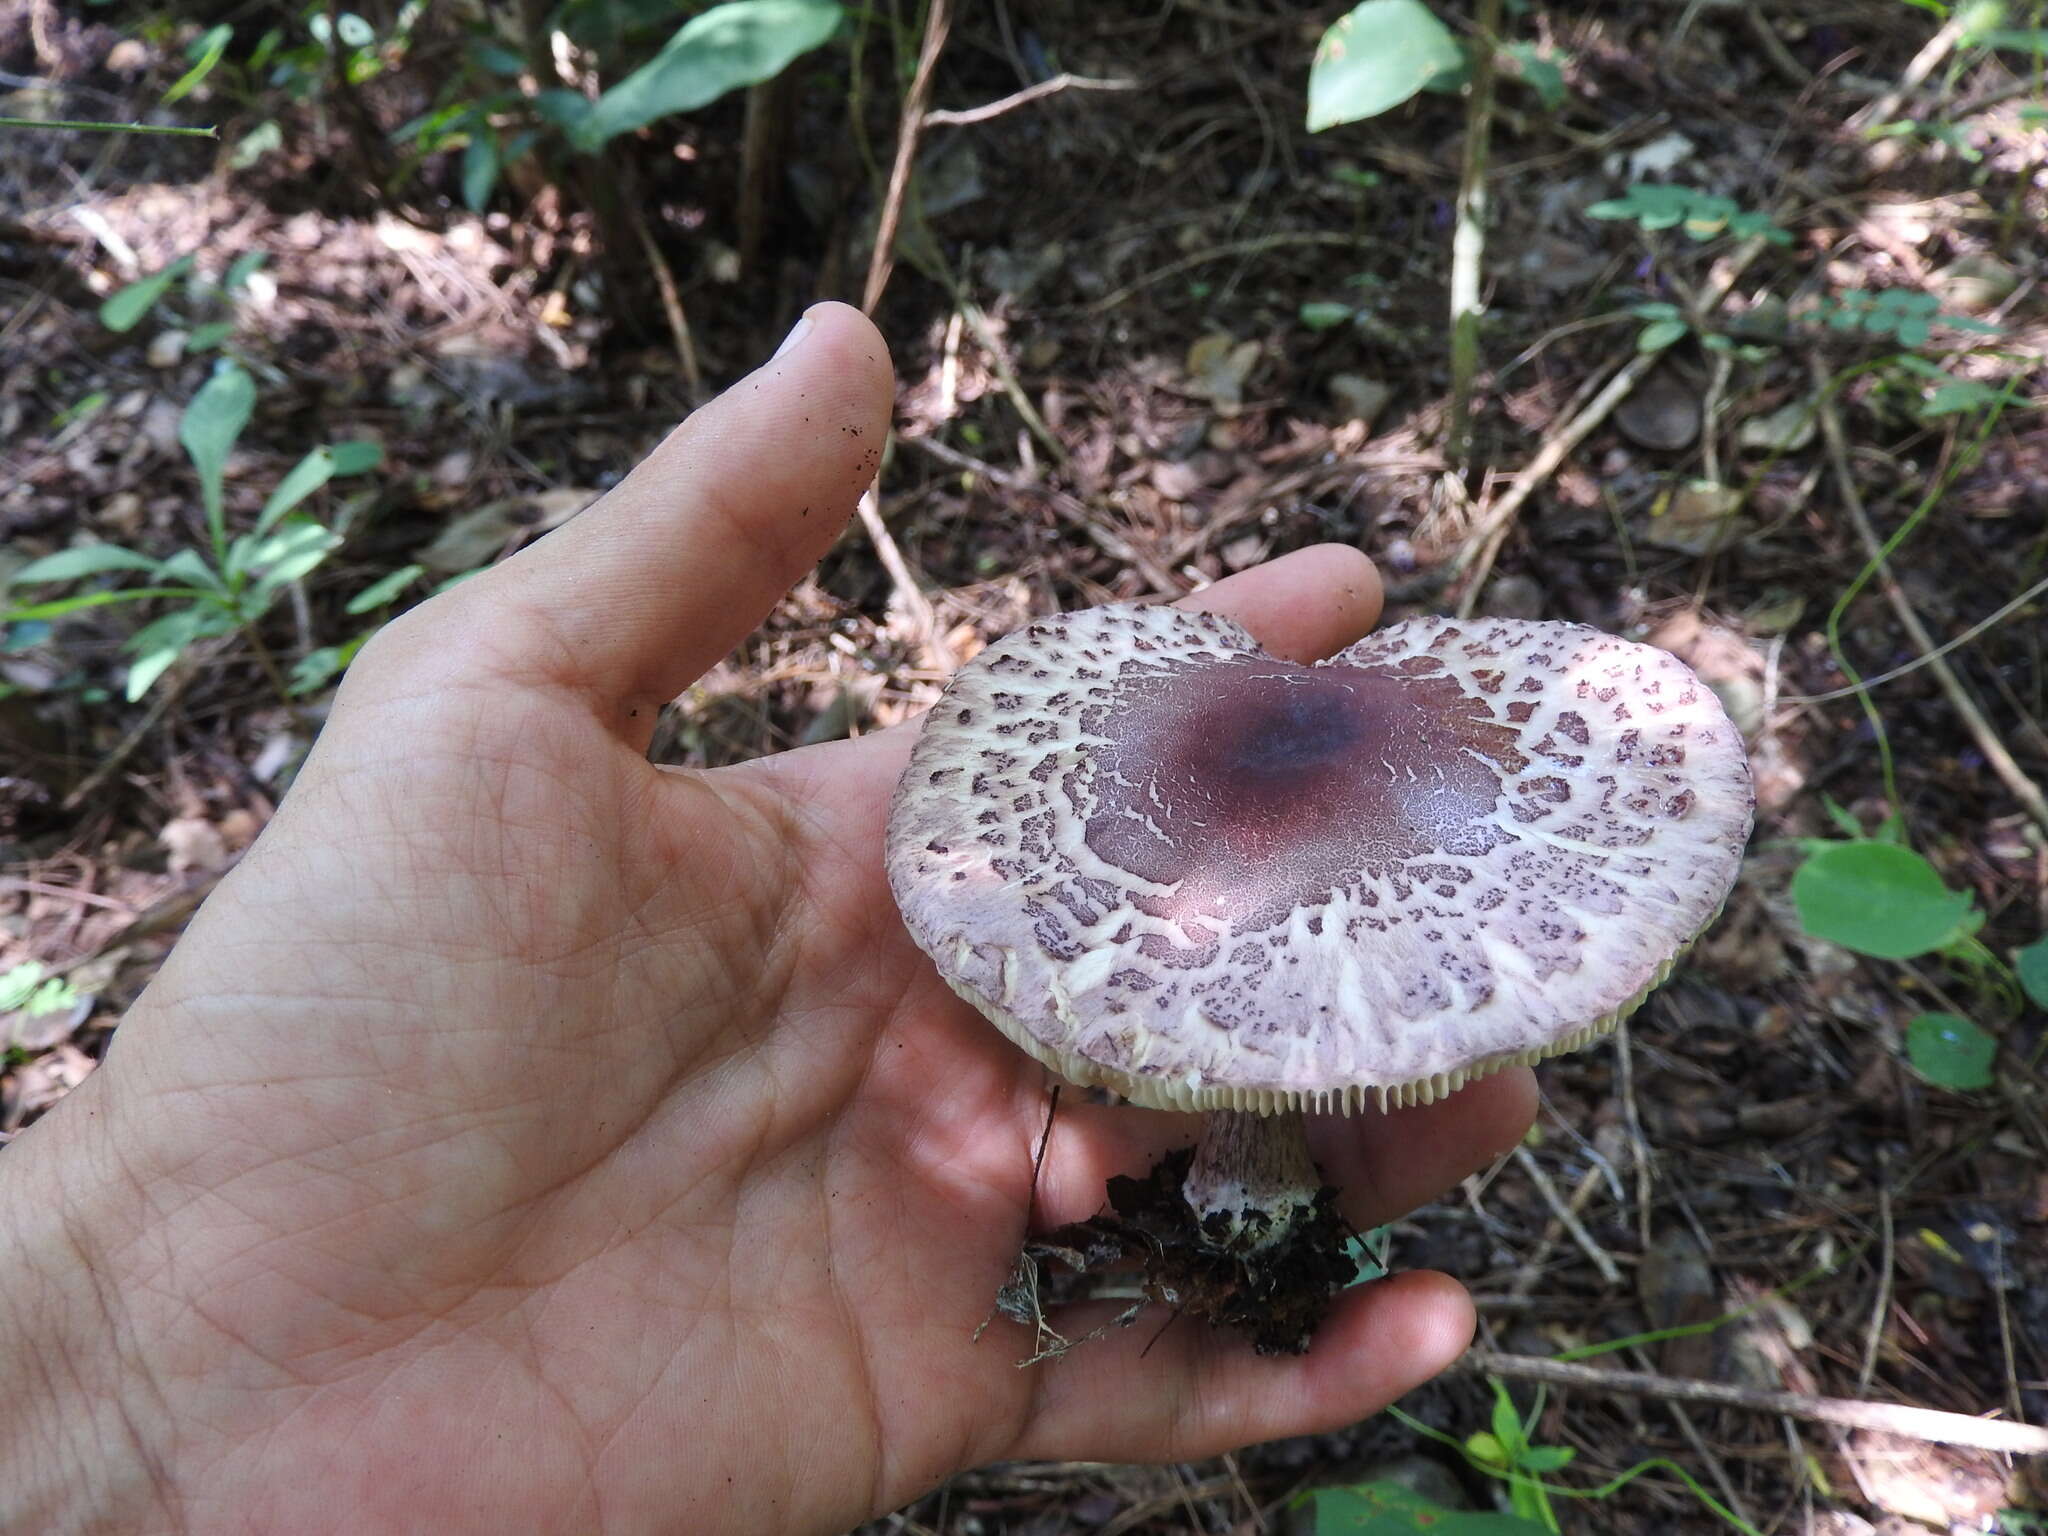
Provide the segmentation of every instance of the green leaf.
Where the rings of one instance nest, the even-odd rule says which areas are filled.
[[[1302,324],[1312,331],[1321,331],[1333,328],[1352,319],[1355,312],[1351,306],[1330,302],[1306,302],[1299,307],[1299,318]]]
[[[232,335],[234,328],[233,321],[224,320],[211,322],[194,327],[187,335],[185,351],[191,356],[217,348]]]
[[[572,143],[577,142],[577,134],[596,106],[589,98],[576,91],[561,87],[540,91],[532,100],[531,104],[537,116],[568,133]]]
[[[365,439],[351,439],[329,445],[328,451],[331,456],[334,474],[339,477],[363,474],[380,467],[384,461],[384,451],[380,443]]]
[[[1910,958],[1942,948],[1971,933],[1979,923],[1969,893],[1947,890],[1934,868],[1919,853],[1895,844],[1859,840],[1828,845],[1807,858],[1795,875],[1790,889],[1802,923],[1809,933],[1867,955],[1893,959]]]
[[[472,59],[480,67],[488,72],[502,76],[516,77],[525,71],[526,63],[520,54],[504,46],[487,42],[472,44]]]
[[[108,329],[118,333],[128,332],[148,314],[172,283],[192,268],[194,257],[188,253],[157,272],[123,287],[108,297],[99,308],[99,320]]]
[[[462,173],[462,182],[465,204],[473,212],[484,212],[497,183],[501,167],[500,144],[495,130],[487,124],[478,124],[472,131],[464,151]]]
[[[345,605],[345,612],[354,617],[388,605],[408,586],[425,574],[425,567],[417,564],[408,564],[391,573],[357,594]]]
[[[1499,1513],[1447,1510],[1387,1479],[1344,1488],[1320,1490],[1310,1496],[1313,1508],[1315,1536],[1542,1536],[1546,1528],[1519,1516]]]
[[[1684,320],[1659,320],[1645,326],[1637,338],[1637,353],[1649,353],[1663,350],[1684,337],[1691,328]]]
[[[1632,184],[1623,197],[1594,203],[1585,210],[1589,217],[1606,220],[1630,219],[1649,232],[1683,225],[1687,235],[1696,240],[1707,240],[1725,231],[1745,235],[1761,235],[1776,244],[1789,244],[1792,236],[1766,214],[1740,209],[1731,199],[1685,186],[1658,183]]]
[[[221,516],[225,461],[253,411],[256,395],[255,381],[238,363],[224,359],[187,407],[180,421],[179,436],[198,473],[208,519],[217,549],[225,543]]]
[[[2048,29],[1996,29],[1983,34],[1977,41],[1990,48],[2009,50],[2032,54],[2037,57],[2048,57]]]
[[[188,547],[179,550],[162,562],[158,569],[159,579],[184,583],[194,588],[214,591],[225,595],[226,585],[221,576],[210,567],[198,551]]]
[[[2033,943],[2017,951],[2014,956],[2015,967],[2022,990],[2037,1007],[2048,1011],[2048,936],[2044,936]]]
[[[178,658],[182,652],[182,646],[163,646],[151,650],[136,658],[129,667],[124,692],[125,699],[131,703],[140,700]]]
[[[310,574],[342,541],[340,535],[310,519],[289,520],[250,555],[247,568],[258,576],[249,605],[251,613],[261,613],[281,588]]]
[[[0,1014],[19,1011],[31,1017],[75,1008],[82,999],[75,985],[62,977],[46,976],[44,968],[38,961],[28,960],[0,973]]]
[[[1464,1451],[1472,1461],[1485,1468],[1495,1470],[1505,1469],[1510,1464],[1507,1449],[1497,1435],[1482,1431],[1470,1435],[1465,1442]]]
[[[592,154],[612,139],[668,115],[695,110],[732,91],[773,79],[797,58],[827,41],[840,26],[844,8],[834,0],[728,0],[685,22],[653,60],[609,89],[570,131],[573,147]]]
[[[66,549],[34,561],[13,573],[9,584],[67,581],[114,571],[155,571],[160,563],[156,559],[121,546],[110,544],[95,544]]]
[[[194,641],[226,632],[233,624],[220,610],[195,606],[176,610],[152,622],[129,638],[125,645],[135,656],[128,673],[124,695],[130,703],[140,699]]]
[[[1534,1473],[1547,1473],[1559,1470],[1570,1463],[1576,1456],[1575,1448],[1567,1446],[1532,1446],[1524,1449],[1520,1459],[1520,1465],[1523,1470]]]
[[[253,274],[262,267],[267,259],[267,253],[260,250],[245,251],[233,261],[220,280],[219,287],[223,294],[232,295],[238,292]]]
[[[1568,94],[1563,72],[1556,62],[1540,53],[1535,44],[1522,42],[1509,44],[1505,51],[1515,62],[1521,79],[1535,91],[1544,110],[1555,111],[1563,104]]]
[[[42,603],[11,607],[0,617],[10,623],[55,619],[88,608],[167,597],[202,599],[212,594],[184,587],[150,587],[97,591]]]
[[[1494,1437],[1503,1451],[1518,1449],[1525,1444],[1525,1435],[1520,1414],[1505,1386],[1495,1380],[1492,1384],[1495,1398],[1491,1413],[1491,1424]]]
[[[283,131],[277,121],[269,120],[259,124],[237,142],[230,154],[230,167],[236,170],[244,170],[260,161],[264,155],[283,148]]]
[[[323,446],[309,451],[276,486],[257,517],[251,534],[260,539],[281,519],[334,476],[336,469],[332,449]]]
[[[188,46],[187,55],[196,61],[166,92],[160,105],[170,106],[198,87],[217,65],[233,35],[233,27],[223,22],[201,34]]]
[[[1376,116],[1410,99],[1439,75],[1465,67],[1464,55],[1451,31],[1419,0],[1366,0],[1330,26],[1319,43],[1310,72],[1306,128],[1311,132]]]
[[[301,696],[315,691],[346,668],[373,632],[365,631],[339,646],[321,648],[308,653],[295,663],[289,675],[288,688],[292,696]]]
[[[2001,392],[1975,380],[1956,380],[1935,389],[1916,412],[1923,421],[1987,408],[1999,399]]]
[[[1907,1024],[1905,1039],[1908,1060],[1916,1072],[1938,1086],[1956,1091],[1975,1091],[1990,1087],[1995,1079],[1991,1067],[1997,1051],[1997,1039],[1966,1018],[1951,1013],[1931,1012],[1918,1015]]]

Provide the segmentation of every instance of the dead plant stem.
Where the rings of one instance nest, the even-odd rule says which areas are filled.
[[[1462,169],[1457,195],[1450,278],[1450,417],[1446,448],[1451,473],[1461,475],[1467,467],[1472,444],[1472,390],[1479,363],[1483,263],[1487,209],[1485,181],[1490,141],[1496,51],[1500,45],[1502,0],[1479,0]]]
[[[692,407],[702,405],[707,399],[691,330],[674,276],[637,201],[629,201],[628,207],[629,218],[653,274],[666,321],[669,327]]]
[[[1068,89],[1114,91],[1138,89],[1141,82],[1129,79],[1098,79],[1064,72],[979,107],[955,111],[937,110],[925,112],[922,126],[964,126],[985,122],[1032,102]]]
[[[1826,392],[1827,376],[1818,358],[1811,364],[1816,384],[1822,390],[1819,417],[1830,463],[1839,484],[1844,508],[1874,570],[1876,580],[1904,630],[1936,678],[1945,696],[1998,778],[2036,824],[2048,831],[2048,799],[2019,765],[1949,663],[1935,654],[1938,647],[1887,564],[1885,547],[1873,528],[1852,472],[1845,434],[1833,398]]]
[[[903,103],[894,158],[878,223],[863,294],[862,311],[872,315],[885,289],[893,268],[895,239],[899,228],[931,87],[932,74],[948,33],[950,0],[929,0],[920,52],[913,78]]]
[[[1660,1400],[1725,1406],[1812,1422],[2015,1455],[2048,1455],[2048,1427],[1990,1419],[1912,1405],[1824,1397],[1635,1371],[1623,1371],[1539,1357],[1514,1355],[1481,1348],[1466,1353],[1461,1368],[1506,1378],[1607,1393],[1650,1397]]]

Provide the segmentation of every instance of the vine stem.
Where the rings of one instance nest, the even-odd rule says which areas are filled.
[[[105,121],[40,119],[0,116],[0,129],[35,129],[80,132],[113,133],[218,139],[218,129],[212,126],[198,127],[109,122]]]

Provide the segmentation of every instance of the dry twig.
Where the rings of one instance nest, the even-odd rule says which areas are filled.
[[[924,113],[923,126],[963,126],[985,122],[1010,111],[1066,89],[1116,91],[1138,89],[1140,82],[1128,79],[1098,79],[1065,72],[977,108],[961,110],[935,110]]]
[[[1946,698],[1995,774],[2036,824],[2048,831],[2048,798],[2021,768],[1949,663],[1935,654],[1938,648],[1884,559],[1883,544],[1873,528],[1850,467],[1846,438],[1820,362],[1813,363],[1814,380],[1821,391],[1818,413],[1828,457],[1840,487],[1844,509],[1869,559],[1876,565],[1876,579],[1899,622],[1937,680]]]
[[[654,275],[666,321],[669,327],[692,407],[703,404],[707,398],[689,324],[672,271],[661,251],[644,214],[636,203],[628,203],[631,221]]]
[[[864,290],[862,310],[872,316],[885,288],[893,267],[894,246],[929,97],[933,72],[949,29],[949,0],[931,0],[916,69],[903,105],[894,160],[878,224]]]
[[[1649,1372],[1615,1370],[1572,1362],[1474,1349],[1463,1358],[1462,1367],[1494,1376],[1670,1401],[1726,1406],[1813,1422],[2016,1455],[2048,1455],[2048,1428],[1913,1406],[1756,1389],[1728,1383],[1668,1377]]]

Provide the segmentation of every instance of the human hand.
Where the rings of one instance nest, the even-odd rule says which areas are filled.
[[[658,709],[737,643],[834,540],[877,463],[892,400],[884,343],[855,311],[823,305],[798,344],[689,420],[604,501],[524,553],[390,624],[355,662],[316,749],[269,830],[219,889],[120,1029],[103,1069],[8,1152],[0,1228],[22,1267],[0,1290],[0,1527],[48,1529],[833,1532],[901,1503],[955,1470],[999,1457],[1186,1458],[1360,1418],[1447,1365],[1470,1336],[1470,1303],[1446,1277],[1410,1274],[1347,1293],[1305,1358],[1269,1359],[1194,1325],[1131,1329],[1020,1372],[1024,1333],[1006,1322],[973,1340],[1020,1245],[1046,1100],[1043,1072],[950,994],[906,937],[881,873],[885,806],[910,744],[902,730],[701,774],[650,767],[644,755]],[[1532,1114],[1532,1080],[1516,1070],[1427,1108],[1319,1124],[1317,1155],[1361,1228],[1410,1210],[1515,1143]],[[1317,657],[1358,638],[1378,616],[1378,579],[1356,551],[1326,546],[1232,577],[1188,601],[1239,619],[1279,655]],[[1091,1215],[1112,1172],[1137,1172],[1192,1133],[1192,1117],[1062,1106],[1034,1208],[1046,1226]]]

